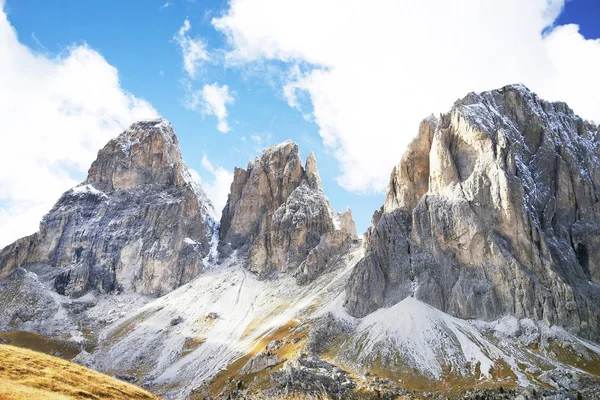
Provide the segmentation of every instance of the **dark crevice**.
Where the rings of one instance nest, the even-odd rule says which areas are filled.
[[[588,279],[590,279],[589,262],[589,256],[588,252],[587,247],[586,245],[582,243],[578,243],[575,248],[575,252],[577,260],[579,264],[582,268],[584,272]]]
[[[65,295],[68,286],[70,282],[70,271],[66,271],[60,274],[55,278],[54,285],[56,292],[61,295]]]

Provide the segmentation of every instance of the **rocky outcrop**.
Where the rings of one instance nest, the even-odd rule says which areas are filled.
[[[321,244],[324,235],[336,233],[346,238],[351,237],[350,231],[354,225],[349,214],[344,216],[344,232],[340,227],[336,230],[335,216],[323,191],[314,155],[311,151],[303,168],[299,154],[298,145],[288,141],[267,149],[249,165],[247,170],[236,168],[229,198],[222,215],[219,248],[222,255],[227,255],[236,249],[247,258],[246,267],[264,277],[276,272],[294,272],[314,248]],[[332,238],[324,241],[340,242]]]
[[[286,362],[281,370],[272,373],[271,378],[275,386],[275,393],[279,392],[289,395],[290,392],[298,392],[310,395],[325,395],[332,398],[347,398],[357,386],[348,372],[339,368],[334,365],[316,357],[299,357],[299,358]]]
[[[243,374],[252,374],[275,366],[279,364],[280,360],[278,356],[269,352],[258,354],[249,360],[247,364],[239,371]]]
[[[363,316],[381,307],[392,305],[406,297],[413,296],[457,317],[492,320],[507,314],[532,318],[564,326],[583,336],[597,338],[600,333],[600,166],[600,133],[597,127],[575,115],[566,104],[545,102],[522,85],[516,85],[480,94],[472,93],[455,104],[450,113],[423,121],[417,136],[392,174],[384,207],[374,215],[371,227],[366,234],[366,256],[356,267],[348,283],[346,309],[355,316]]]
[[[106,292],[122,290],[148,294],[161,295],[190,280],[201,272],[210,248],[210,239],[215,225],[212,215],[212,206],[201,189],[191,178],[181,156],[176,135],[167,121],[160,119],[136,123],[100,150],[84,183],[66,192],[41,222],[39,232],[15,242],[0,252],[0,278],[9,276],[16,268],[37,265],[52,266],[55,272],[54,289],[61,294],[78,296],[91,289]]]

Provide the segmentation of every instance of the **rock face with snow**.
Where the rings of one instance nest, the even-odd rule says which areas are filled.
[[[333,212],[323,192],[314,154],[310,153],[303,168],[297,144],[288,141],[267,149],[244,169],[236,168],[229,198],[222,215],[219,248],[222,254],[227,255],[233,250],[238,250],[247,256],[246,267],[264,277],[276,272],[295,272],[313,249],[319,245],[324,235],[337,232],[347,238],[351,237],[350,233],[336,230]],[[346,221],[346,231],[354,224]]]
[[[351,248],[353,244],[357,243],[356,234],[352,235],[342,229],[331,232],[329,232],[321,236],[319,243],[309,252],[305,260],[299,266],[295,274],[297,283],[302,284],[310,282],[331,268],[335,268],[337,260],[342,258]]]
[[[199,186],[193,182],[182,159],[176,135],[167,121],[161,119],[135,123],[119,136],[100,150],[84,183],[64,193],[52,209],[42,220],[39,232],[21,239],[1,251],[0,256],[0,279],[9,276],[19,267],[52,267],[55,290],[60,294],[78,296],[91,289],[103,292],[121,290],[146,294],[161,295],[189,281],[203,270],[203,260],[210,251],[210,240],[215,224],[212,216],[212,206]]]
[[[583,336],[597,338],[600,333],[600,173],[600,132],[598,127],[581,119],[565,104],[545,102],[520,84],[480,94],[472,93],[455,103],[450,113],[423,121],[418,134],[392,173],[384,207],[374,215],[371,227],[366,234],[366,256],[357,266],[348,283],[346,308],[352,315],[362,317],[381,307],[392,305],[411,295],[450,314],[462,318],[495,319],[507,314],[535,319],[563,326]]]

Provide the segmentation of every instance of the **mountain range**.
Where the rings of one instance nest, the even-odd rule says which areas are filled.
[[[219,221],[207,195],[186,169],[172,125],[163,119],[136,122],[100,150],[83,183],[65,192],[41,222],[39,231],[0,250],[0,329],[8,343],[26,334],[50,343],[51,352],[102,372],[135,383],[166,399],[277,397],[293,394],[324,395],[333,398],[599,398],[600,368],[600,127],[577,116],[565,103],[544,101],[521,84],[495,90],[469,94],[456,102],[448,113],[426,118],[390,176],[384,205],[374,213],[370,228],[359,237],[350,210],[334,211],[325,195],[313,152],[303,162],[296,144],[289,141],[267,148],[244,168],[235,169],[229,197]]]

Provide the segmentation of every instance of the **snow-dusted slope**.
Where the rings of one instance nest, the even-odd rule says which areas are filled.
[[[455,318],[409,296],[392,307],[381,309],[361,319],[354,318],[347,314],[339,304],[332,304],[331,309],[336,317],[352,324],[354,328],[331,352],[340,364],[361,372],[374,368],[401,381],[407,373],[418,372],[424,380],[437,381],[457,376],[477,381],[495,381],[503,373],[511,378],[506,381],[525,386],[542,382],[546,383],[540,375],[544,371],[556,368],[569,368],[567,357],[558,357],[556,348],[575,355],[583,363],[600,361],[600,347],[577,337],[556,326],[550,327],[529,319],[519,320],[510,316],[491,322]]]
[[[300,321],[308,319],[311,310],[330,303],[341,294],[351,268],[362,255],[361,246],[355,246],[353,251],[339,261],[338,266],[345,266],[323,276],[309,285],[299,286],[290,275],[276,280],[258,280],[256,276],[243,267],[243,262],[233,255],[225,263],[206,272],[190,283],[136,311],[110,326],[101,333],[98,349],[93,355],[81,355],[79,360],[99,370],[114,373],[126,373],[136,375],[159,392],[177,398],[182,398],[235,360],[251,351],[259,340],[293,320]]]

